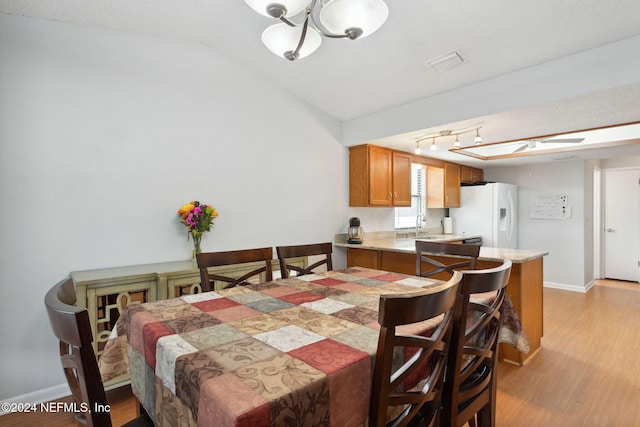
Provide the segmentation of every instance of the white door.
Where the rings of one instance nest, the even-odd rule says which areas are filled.
[[[604,170],[604,274],[605,278],[640,282],[640,169],[625,169],[623,170]]]

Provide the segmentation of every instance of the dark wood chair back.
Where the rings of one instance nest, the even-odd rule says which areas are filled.
[[[332,261],[332,243],[328,242],[326,243],[286,246],[277,246],[276,250],[279,261],[282,278],[290,278],[291,272],[295,272],[297,276],[311,274],[317,268],[325,264],[328,271],[333,270]],[[307,256],[315,256],[322,255],[325,257],[304,268],[287,263],[287,259]]]
[[[220,252],[214,252],[200,253],[196,255],[198,268],[200,269],[202,291],[209,291],[214,290],[214,285],[216,281],[225,282],[224,288],[230,288],[239,285],[249,285],[248,279],[265,274],[265,280],[269,281],[273,280],[272,270],[273,250],[271,247],[260,248]],[[251,262],[264,262],[261,266],[248,272],[240,277],[231,277],[210,273],[207,268],[228,265],[248,263]]]
[[[455,270],[468,269],[472,270],[476,268],[477,260],[480,249],[480,245],[472,244],[459,244],[435,242],[416,240],[415,244],[416,250],[416,275],[423,277],[433,276],[437,274],[445,272],[452,275]],[[454,260],[453,262],[445,264],[432,256],[459,258],[459,261]],[[426,266],[428,268],[423,270]]]
[[[55,335],[60,341],[60,353],[63,369],[77,407],[83,410],[87,408],[87,412],[77,413],[75,418],[82,424],[91,427],[108,427],[112,425],[105,392],[92,344],[93,338],[87,309],[75,306],[76,298],[75,286],[70,278],[60,282],[48,291],[45,297],[45,303],[51,326]],[[142,416],[125,425],[128,426],[154,426],[151,420],[145,412]]]
[[[410,293],[380,296],[378,321],[381,325],[375,362],[369,420],[369,426],[376,427],[391,425],[396,426],[405,426],[410,422],[420,420],[422,425],[439,426],[444,376],[452,330],[455,303],[461,278],[461,273],[455,272],[450,280],[439,286]],[[441,317],[442,319],[432,333],[429,337],[417,335],[406,335],[398,332],[398,327]],[[394,358],[394,350],[398,348],[404,348],[404,359],[398,363]]]
[[[456,313],[453,325],[452,339],[445,383],[443,419],[443,426],[460,427],[469,421],[474,426],[477,417],[478,426],[495,426],[495,413],[497,382],[498,343],[501,313],[512,264],[510,260],[505,260],[501,266],[490,269],[462,271],[462,280],[456,305]],[[489,303],[479,302],[480,298],[472,298],[473,294],[479,294],[493,292],[496,298],[488,298]]]

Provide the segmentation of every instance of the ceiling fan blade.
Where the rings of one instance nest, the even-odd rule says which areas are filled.
[[[515,150],[512,152],[515,153],[520,152],[526,149],[529,145],[530,144],[526,143],[520,146]]]
[[[546,143],[578,143],[582,142],[585,138],[566,138],[562,139],[561,138],[557,139],[546,139],[540,140],[537,142]]]

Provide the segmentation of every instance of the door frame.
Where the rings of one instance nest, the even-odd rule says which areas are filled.
[[[603,200],[603,173],[602,169],[594,166],[593,175],[593,252],[594,261],[593,264],[594,268],[593,275],[594,279],[602,279],[602,273],[604,268],[602,255],[603,251],[603,236],[604,230],[602,221],[603,217],[603,211],[604,207]]]
[[[596,276],[594,271],[594,278],[603,278],[605,269],[605,260],[603,255],[604,251],[604,242],[605,236],[604,221],[605,199],[606,195],[604,189],[604,184],[606,172],[611,171],[622,171],[635,170],[640,171],[640,167],[636,166],[628,166],[624,167],[618,167],[604,168],[600,169],[601,174],[600,197],[600,208],[597,210],[600,217],[600,228],[597,234],[597,239],[600,241],[598,253],[600,260],[599,266],[600,270],[598,276]],[[640,242],[640,229],[639,231],[638,238]],[[594,216],[594,228],[596,222]],[[594,270],[596,262],[594,258]],[[594,241],[596,238],[594,233],[594,235]],[[638,279],[640,283],[640,277]],[[594,187],[595,189],[595,182]],[[595,206],[595,199],[594,204]],[[640,252],[639,257],[640,259]]]

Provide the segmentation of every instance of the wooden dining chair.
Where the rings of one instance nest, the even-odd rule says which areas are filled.
[[[271,247],[260,248],[230,251],[200,253],[196,256],[198,268],[200,269],[202,291],[210,291],[215,289],[215,282],[218,281],[226,283],[223,288],[225,289],[241,285],[249,285],[248,279],[258,277],[264,273],[266,282],[273,280],[272,268],[273,250]],[[208,268],[213,267],[237,264],[249,263],[251,262],[263,262],[260,266],[239,277],[231,277],[209,272]]]
[[[480,245],[472,244],[459,244],[416,240],[415,244],[416,252],[416,276],[427,277],[433,276],[445,272],[452,275],[455,270],[466,269],[475,269],[480,249]],[[459,260],[449,264],[444,264],[433,256],[444,257],[459,258]],[[429,269],[422,269],[427,266]]]
[[[60,355],[64,372],[77,408],[88,409],[88,412],[78,412],[75,416],[78,422],[89,427],[108,427],[112,425],[105,392],[92,344],[93,338],[87,309],[75,306],[76,298],[75,286],[71,278],[60,282],[48,291],[45,297],[45,303],[51,326],[55,335],[60,341]],[[140,407],[142,415],[126,424],[125,427],[150,426],[154,425],[149,415]]]
[[[290,277],[291,272],[295,272],[297,276],[309,274],[313,273],[316,268],[326,264],[326,269],[329,271],[333,269],[332,262],[332,243],[329,242],[325,243],[301,245],[283,246],[275,247],[279,261],[282,278],[286,278]],[[316,255],[325,257],[304,268],[291,264],[287,263],[287,259],[301,257],[316,256]]]
[[[453,326],[450,354],[447,365],[443,401],[443,426],[459,427],[467,423],[481,427],[495,426],[497,380],[498,343],[501,313],[512,264],[510,260],[505,260],[501,266],[490,269],[462,271],[462,279],[459,290]],[[488,293],[493,291],[496,295],[489,304],[471,300],[472,294]]]
[[[461,272],[455,272],[450,280],[439,286],[410,293],[385,295],[380,296],[378,321],[380,325],[379,337],[374,370],[369,419],[369,426],[374,427],[388,426],[400,427],[415,423],[420,425],[439,426],[444,376],[452,330],[455,303],[461,276]],[[428,336],[403,334],[398,332],[398,327],[415,324],[430,319],[434,319],[435,330]],[[399,347],[404,349],[404,359],[399,361],[393,359]]]

